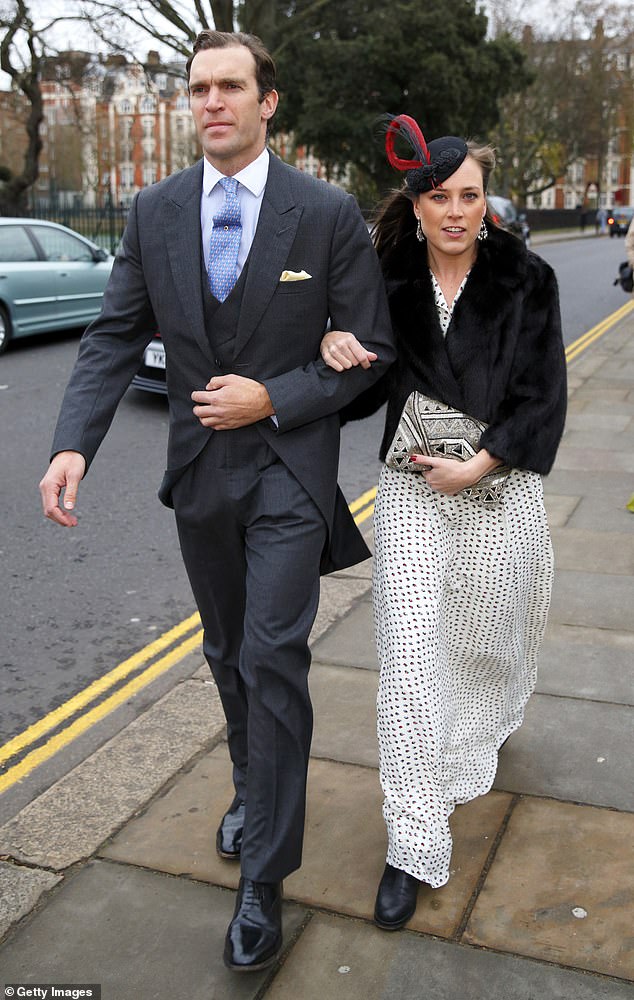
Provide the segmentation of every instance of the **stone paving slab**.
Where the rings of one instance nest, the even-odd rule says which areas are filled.
[[[0,861],[0,940],[6,932],[10,926],[28,914],[37,904],[43,894],[52,888],[61,880],[62,876],[49,872],[20,866]]]
[[[528,702],[524,724],[514,733],[500,753],[495,787],[503,790],[609,807],[634,811],[634,756],[626,748],[631,748],[634,742],[634,720],[631,707],[535,694]]]
[[[611,532],[634,534],[634,515],[625,508],[634,487],[634,476],[628,476],[623,478],[618,487],[609,491],[594,493],[588,493],[577,506],[569,521],[569,527],[584,529],[594,532],[599,538],[603,532]]]
[[[151,798],[157,790],[205,745],[224,731],[225,721],[215,685],[208,685],[192,680],[180,684],[86,760],[22,810],[0,829],[0,853],[28,863],[61,870],[92,854],[108,836]]]
[[[632,1000],[632,984],[576,972],[551,965],[433,939],[406,932],[388,934],[362,922],[319,914],[314,916],[293,948],[284,965],[265,994],[266,1000],[356,1000]]]
[[[622,455],[627,453],[628,448],[631,448],[633,436],[631,428],[619,433],[609,433],[600,428],[593,430],[576,430],[571,427],[563,434],[561,447],[564,448],[604,452],[608,454]],[[632,417],[623,417],[618,420],[619,426],[623,421],[631,422]],[[578,419],[582,414],[572,414],[571,419]],[[606,420],[611,419],[606,416]]]
[[[557,454],[557,465],[560,470],[586,471],[590,475],[606,472],[634,473],[634,456],[631,451],[615,451],[602,448],[568,445],[564,443],[560,447]]]
[[[312,759],[309,774],[306,829],[302,867],[285,881],[285,897],[311,907],[372,919],[376,890],[385,862],[386,834],[381,811],[382,797],[376,770]],[[130,821],[101,852],[105,858],[235,888],[239,877],[238,865],[218,859],[213,848],[213,835],[231,795],[229,758],[218,749],[201,760],[142,815]],[[474,891],[489,852],[512,799],[506,794],[492,793],[457,809],[451,821],[455,844],[451,880],[439,890],[423,889],[410,928],[444,936],[453,934]],[[212,803],[207,792],[220,790]]]
[[[608,407],[610,412],[614,411],[618,413],[629,412],[628,408],[628,401],[629,387],[599,388],[594,387],[593,383],[589,383],[575,390],[574,397],[575,401],[584,401],[593,405],[591,406],[601,413],[604,407]],[[623,404],[624,408],[622,411],[619,404]]]
[[[370,586],[370,581],[365,574],[368,571],[362,571],[360,575],[346,577],[337,575],[324,577],[321,582],[319,606],[317,616],[311,632],[310,639],[311,646],[336,622],[346,615],[357,600],[367,593]],[[371,560],[367,560],[361,567],[371,564]]]
[[[601,390],[590,389],[586,392],[583,388],[576,389],[573,400],[569,401],[568,408],[570,413],[571,402],[574,402],[575,411],[584,414],[596,414],[601,416],[607,414],[615,414],[620,417],[629,415],[634,418],[634,401],[629,396],[627,387],[622,389],[612,390],[605,389]]]
[[[572,625],[617,630],[634,629],[633,598],[632,578],[605,573],[601,574],[565,570],[561,569],[555,573],[550,614],[550,621]]]
[[[536,691],[540,693],[634,706],[634,677],[631,670],[634,659],[634,632],[587,628],[550,623],[540,654]]]
[[[617,355],[608,359],[600,369],[600,377],[616,383],[623,382],[631,385],[634,380],[634,361]]]
[[[603,496],[611,499],[613,503],[618,503],[618,498],[631,481],[631,474],[615,470],[607,470],[598,475],[590,474],[583,466],[573,469],[567,469],[556,463],[555,467],[544,479],[544,486],[546,494],[563,495],[588,498],[594,498]],[[605,529],[601,523],[597,522],[595,529],[600,532]]]
[[[583,413],[572,413],[566,417],[566,429],[570,431],[583,431],[592,433],[598,431],[611,436],[625,431],[630,427],[632,422],[629,414],[619,412],[618,406],[612,406],[609,413],[601,414],[588,409]],[[606,443],[610,448],[610,439]],[[575,399],[579,398],[576,393]]]
[[[607,531],[599,532],[569,525],[564,528],[558,528],[551,525],[557,572],[567,571],[598,574],[634,576],[634,533],[622,533]],[[634,602],[631,615],[634,619]]]
[[[378,767],[378,746],[376,734],[376,697],[378,678],[376,671],[324,665],[314,662],[310,672],[310,688],[314,711],[314,728],[311,753],[312,757],[320,757],[362,765],[374,768]]]
[[[371,593],[366,598],[358,603],[348,614],[337,622],[313,647],[313,658],[320,663],[361,668],[361,669],[378,670]]]
[[[466,930],[464,939],[474,944],[634,980],[634,866],[634,816],[597,808],[526,798],[516,806]]]
[[[581,499],[581,496],[559,495],[550,493],[546,491],[544,498],[544,503],[547,515],[548,523],[551,529],[565,526],[574,512]]]
[[[223,941],[235,905],[235,894],[191,881],[93,860],[61,886],[44,909],[14,933],[10,947],[0,947],[0,965],[4,982],[43,983],[101,983],[103,1000],[256,1000],[270,972],[236,975],[225,968],[222,962]],[[286,947],[300,928],[305,915],[300,907],[284,904],[284,928]]]

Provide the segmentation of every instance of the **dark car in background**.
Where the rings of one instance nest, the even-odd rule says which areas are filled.
[[[627,232],[634,213],[634,206],[625,206],[611,210],[608,214],[607,224],[610,237],[617,235],[625,235]]]
[[[486,194],[488,212],[495,224],[517,236],[529,247],[530,243],[530,229],[524,213],[519,213],[515,205],[510,199],[500,196]]]
[[[143,363],[131,383],[132,387],[145,391],[167,395],[165,351],[163,342],[158,332],[145,350]]]
[[[11,339],[57,330],[86,327],[100,312],[104,292],[115,258],[91,241],[67,227],[39,219],[0,217],[0,354],[6,349]]]

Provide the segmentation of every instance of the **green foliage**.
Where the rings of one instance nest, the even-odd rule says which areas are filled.
[[[381,0],[328,0],[320,5],[311,0],[296,0],[278,26],[278,68],[282,99],[278,115],[278,126],[293,132],[297,141],[311,146],[316,155],[326,163],[333,174],[349,163],[366,200],[372,192],[376,197],[399,181],[386,163],[383,148],[384,115],[406,113],[416,118],[428,138],[453,133],[486,140],[498,114],[497,98],[528,82],[519,46],[512,39],[486,40],[487,21],[473,0],[454,0],[449,7],[445,0],[398,0],[390,5]]]

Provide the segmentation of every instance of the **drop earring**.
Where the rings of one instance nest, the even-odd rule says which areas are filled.
[[[483,216],[481,223],[479,231],[476,238],[480,241],[487,239],[488,235],[488,231],[485,220]]]
[[[426,237],[422,229],[421,222],[420,218],[417,218],[416,237],[419,242],[425,242]]]

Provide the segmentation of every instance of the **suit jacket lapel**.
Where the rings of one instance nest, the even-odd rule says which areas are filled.
[[[187,322],[203,353],[213,362],[213,351],[206,331],[203,307],[201,280],[201,241],[200,204],[203,168],[202,160],[189,170],[183,171],[181,183],[171,195],[163,201],[163,223],[170,266],[184,320]]]
[[[303,210],[301,206],[297,206],[289,183],[287,167],[271,154],[267,181],[254,240],[251,249],[235,345],[235,357],[240,352],[254,332],[278,285],[281,274],[285,267]]]

